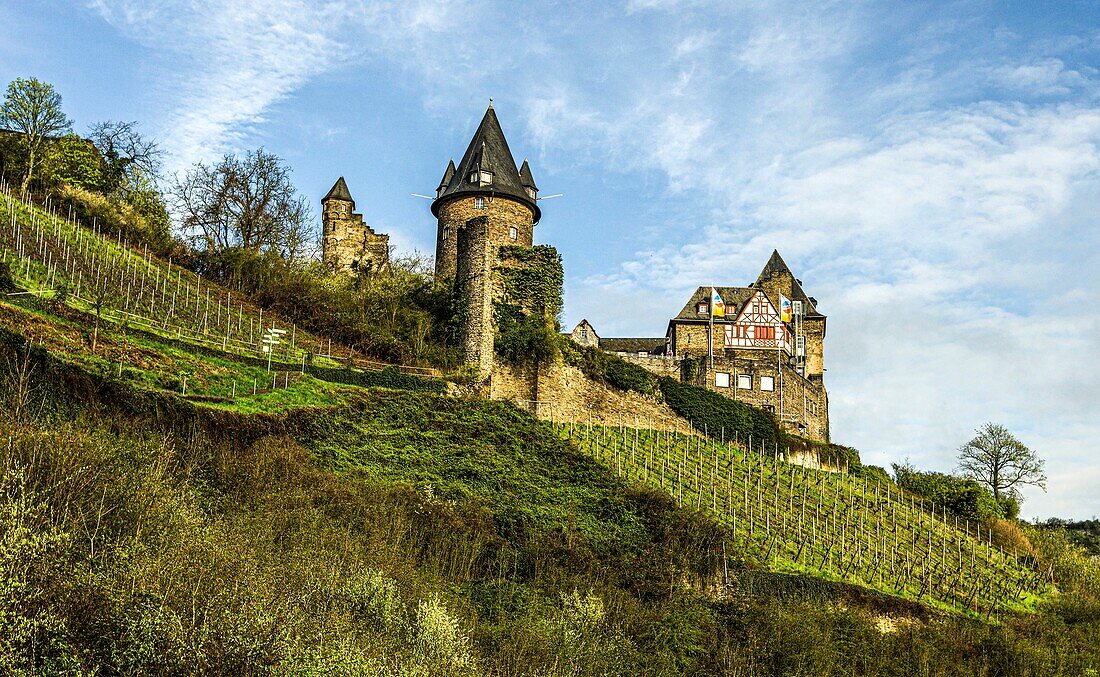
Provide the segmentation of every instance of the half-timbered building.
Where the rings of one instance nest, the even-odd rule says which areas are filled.
[[[775,412],[781,423],[788,430],[822,440],[828,440],[828,401],[824,383],[823,347],[826,317],[818,311],[816,299],[807,295],[778,252],[774,251],[756,281],[744,287],[705,286],[697,288],[678,315],[670,320],[667,333],[668,351],[682,363],[691,365],[682,373],[692,375],[697,383],[722,394]],[[715,302],[712,315],[712,288],[722,300],[722,309]]]

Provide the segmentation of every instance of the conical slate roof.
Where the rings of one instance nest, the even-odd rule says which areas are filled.
[[[540,220],[541,213],[536,201],[528,195],[494,110],[490,104],[466,151],[453,174],[442,188],[431,207],[433,215],[438,216],[438,209],[442,204],[455,198],[475,195],[492,196],[506,196],[532,208],[535,224]],[[471,174],[477,170],[493,172],[492,184],[484,185],[470,181]],[[527,171],[529,184],[534,185],[528,166]],[[445,178],[451,173],[449,167]]]
[[[520,169],[520,178],[522,186],[526,188],[529,187],[537,191],[537,186],[534,181],[527,158],[526,160],[525,158]]]
[[[802,288],[801,283],[793,274],[777,250],[773,250],[773,253],[757,278],[756,287],[759,288],[765,279],[778,275],[789,275],[792,279],[792,299],[803,302],[806,316],[824,316],[816,309],[816,302],[809,297]]]
[[[352,203],[352,208],[354,211],[354,202],[343,176],[341,176],[322,200],[323,203],[331,199],[347,201]]]
[[[446,188],[450,182],[456,171],[456,168],[453,159],[451,159],[441,181],[440,185],[437,187],[437,191]]]

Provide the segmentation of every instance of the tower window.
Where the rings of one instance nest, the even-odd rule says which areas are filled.
[[[518,231],[516,227],[509,227],[509,240],[516,241],[518,237]]]
[[[532,200],[536,200],[537,199],[537,195],[535,190],[534,189],[530,187],[526,187],[525,190],[528,195]]]
[[[486,209],[486,202],[484,197],[474,197],[474,209]]]
[[[442,239],[443,241],[447,241],[449,239],[450,235],[450,228],[444,228],[442,232]]]

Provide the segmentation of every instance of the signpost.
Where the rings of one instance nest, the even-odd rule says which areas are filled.
[[[279,337],[285,334],[286,330],[274,328],[274,324],[272,327],[265,331],[262,341],[263,345],[263,352],[267,353],[268,362],[266,371],[271,372],[271,364],[272,356],[275,347],[280,343]]]

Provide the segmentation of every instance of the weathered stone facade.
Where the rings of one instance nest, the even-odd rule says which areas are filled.
[[[503,364],[497,364],[493,372],[489,394],[494,399],[515,400],[541,418],[561,422],[590,423],[604,425],[626,425],[685,432],[692,431],[690,423],[676,415],[667,405],[634,392],[625,392],[592,380],[575,367],[559,363],[539,369],[536,377],[533,369],[519,369]]]
[[[366,224],[362,214],[355,212],[355,205],[342,176],[322,201],[322,261],[335,272],[373,274],[388,270],[390,264],[389,253],[389,235],[377,233]]]
[[[443,203],[438,209],[437,238],[435,266],[437,280],[445,280],[454,277],[458,266],[460,243],[458,233],[472,219],[485,219],[487,223],[487,238],[498,248],[504,245],[518,245],[530,247],[533,243],[533,214],[528,206],[505,197],[466,196]]]
[[[582,319],[569,334],[569,338],[580,346],[599,348],[600,338],[594,328],[586,319]]]
[[[455,238],[458,250],[462,251],[454,277],[453,297],[459,313],[458,332],[466,363],[477,367],[481,375],[488,376],[493,370],[495,329],[493,319],[494,299],[500,295],[500,283],[495,271],[499,255],[499,246],[491,235],[490,219],[486,216],[469,219],[456,229]]]
[[[466,364],[477,367],[481,378],[488,378],[493,372],[496,329],[493,316],[494,304],[503,295],[503,284],[499,272],[501,246],[512,245],[530,248],[533,244],[533,230],[541,215],[537,202],[537,189],[527,160],[518,169],[491,104],[459,163],[449,162],[430,208],[437,219],[435,274],[437,283],[453,279],[454,301],[460,316],[455,318]]]

